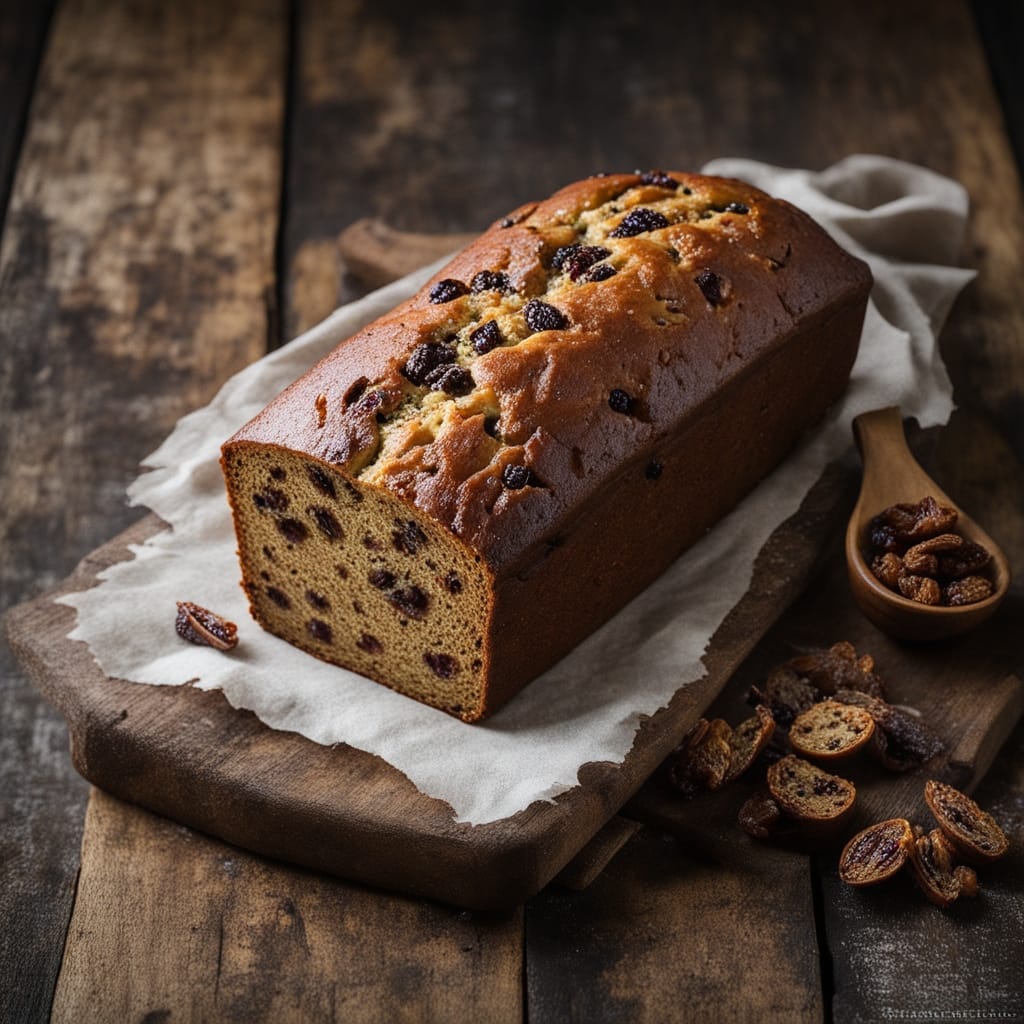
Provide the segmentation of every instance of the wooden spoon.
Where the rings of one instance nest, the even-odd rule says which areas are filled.
[[[863,414],[854,419],[853,428],[864,467],[860,494],[847,528],[845,547],[849,578],[855,600],[868,619],[889,635],[910,640],[932,640],[957,635],[971,629],[992,615],[1007,593],[1011,575],[1007,557],[983,529],[954,503],[921,468],[907,447],[899,408],[892,407]],[[906,598],[887,587],[874,576],[865,557],[871,548],[868,533],[870,520],[885,508],[898,503],[916,503],[929,494],[940,504],[958,508],[959,515],[955,529],[965,540],[981,545],[992,554],[992,563],[981,573],[993,583],[993,594],[983,601],[963,606],[929,606]]]

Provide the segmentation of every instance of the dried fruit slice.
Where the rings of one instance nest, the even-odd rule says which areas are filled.
[[[767,780],[770,794],[785,813],[803,822],[839,828],[852,812],[856,798],[856,789],[850,781],[828,773],[810,762],[791,754],[770,766],[767,772]]]
[[[984,811],[970,798],[950,785],[930,779],[925,786],[925,799],[943,833],[960,856],[971,863],[987,863],[995,860],[1007,853],[1009,842],[1006,835],[991,815]]]
[[[958,871],[953,859],[953,849],[941,831],[935,828],[930,834],[916,836],[909,852],[909,861],[916,882],[930,901],[943,908],[950,906],[962,893],[964,882],[968,880],[968,888],[971,888],[969,876]],[[973,881],[973,892],[977,891],[976,875]]]
[[[774,837],[782,821],[782,814],[778,805],[772,798],[767,789],[763,787],[757,791],[741,806],[738,816],[739,825],[752,837],[761,840],[767,840]]]
[[[714,719],[703,728],[698,724],[681,746],[670,768],[669,780],[684,796],[691,798],[702,792],[719,788],[723,784],[731,763],[732,751],[729,741],[732,733],[731,727],[723,719]]]
[[[974,898],[978,896],[980,889],[977,875],[972,867],[965,865],[957,865],[954,869],[954,876],[960,885],[960,895],[969,898]]]
[[[236,624],[222,618],[211,611],[192,602],[177,602],[177,614],[175,628],[179,636],[193,644],[209,646],[222,651],[232,650],[237,645],[238,641]]]
[[[823,693],[831,695],[841,688],[854,689],[884,698],[884,686],[881,679],[873,672],[874,662],[870,655],[857,656],[854,646],[844,640],[827,649],[813,650],[789,660],[786,665],[799,675],[807,679]]]
[[[754,716],[745,720],[733,730],[728,742],[731,749],[731,758],[729,767],[724,782],[730,782],[742,775],[753,763],[771,739],[775,731],[775,722],[770,710],[765,705],[757,705]]]
[[[863,748],[869,741],[875,729],[875,723],[870,713],[865,709],[831,700],[821,702],[804,712],[794,721],[789,733],[790,744],[796,752],[805,756],[828,760],[843,758]]]
[[[839,690],[834,696],[833,700],[863,708],[869,712],[877,726],[871,738],[870,750],[887,769],[900,772],[907,771],[924,764],[943,749],[943,742],[917,718],[901,708],[891,705],[880,699],[858,691],[850,690]]]
[[[909,822],[902,818],[893,818],[873,825],[863,830],[850,839],[842,851],[839,861],[839,875],[842,880],[851,886],[865,886],[877,884],[895,875],[905,864],[914,841],[914,836]]]
[[[788,727],[799,714],[811,707],[820,697],[819,691],[807,680],[799,676],[793,669],[782,666],[772,672],[762,687],[752,687],[748,698],[752,703],[766,705],[778,725]]]

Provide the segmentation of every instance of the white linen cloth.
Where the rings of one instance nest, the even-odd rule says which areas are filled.
[[[233,707],[249,709],[272,728],[297,732],[321,744],[344,743],[378,755],[406,774],[422,792],[450,803],[457,821],[479,824],[501,819],[577,785],[577,770],[587,762],[621,762],[631,747],[639,721],[666,705],[678,688],[703,676],[702,652],[721,621],[746,591],[756,555],[775,527],[791,515],[827,464],[851,443],[850,420],[861,411],[897,404],[924,427],[944,423],[954,406],[935,338],[956,296],[973,274],[957,267],[967,218],[967,194],[958,184],[923,168],[877,156],[855,155],[819,173],[777,168],[741,159],[716,159],[705,172],[741,178],[806,210],[847,249],[869,262],[876,282],[849,390],[810,439],[734,511],[629,606],[488,721],[470,726],[345,670],[321,662],[261,630],[248,615],[219,465],[219,445],[335,344],[418,289],[438,267],[428,267],[334,312],[323,323],[230,379],[209,405],[185,417],[145,465],[151,468],[130,487],[130,501],[151,508],[172,527],[133,549],[135,558],[103,572],[101,585],[60,599],[79,612],[71,638],[84,640],[107,675],[146,684],[220,688]],[[229,655],[181,642],[173,630],[176,600],[193,600],[240,624],[240,646]]]

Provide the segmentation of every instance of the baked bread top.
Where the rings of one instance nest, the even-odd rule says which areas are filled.
[[[658,445],[730,379],[797,329],[863,296],[871,285],[867,265],[843,252],[806,214],[739,181],[672,172],[591,177],[503,217],[434,277],[423,290],[337,347],[231,439],[284,445],[394,492],[443,524],[495,569],[513,567],[554,534],[568,517],[580,515],[624,466],[635,462],[640,476],[659,474]],[[740,409],[736,415],[757,417],[758,409]]]

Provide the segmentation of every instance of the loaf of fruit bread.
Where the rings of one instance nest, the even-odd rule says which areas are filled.
[[[223,445],[223,464],[251,613],[264,628],[295,645],[470,722],[488,715],[631,600],[775,466],[843,391],[856,353],[871,279],[867,265],[847,254],[804,213],[739,181],[661,171],[587,178],[496,222],[413,297],[343,342]]]

